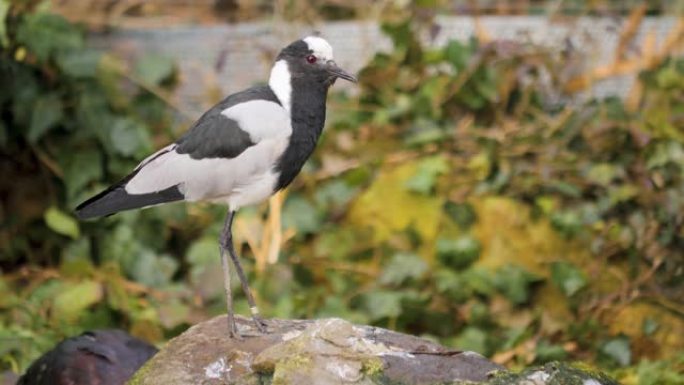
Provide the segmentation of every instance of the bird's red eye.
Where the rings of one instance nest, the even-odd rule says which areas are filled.
[[[312,55],[308,55],[306,59],[309,64],[313,64],[316,63],[317,59],[316,56]]]

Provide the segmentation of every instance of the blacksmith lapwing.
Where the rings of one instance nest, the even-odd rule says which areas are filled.
[[[76,207],[77,216],[82,219],[109,215],[120,211],[151,206],[172,201],[209,201],[228,205],[228,213],[219,240],[219,246],[223,269],[230,337],[238,336],[233,314],[229,267],[226,252],[230,255],[250,306],[253,320],[260,331],[265,333],[265,325],[261,319],[233,245],[231,228],[236,211],[242,207],[260,202],[289,185],[312,153],[323,128],[325,120],[327,91],[338,77],[355,83],[357,78],[335,65],[331,45],[321,37],[311,36],[292,43],[280,52],[271,71],[268,85],[253,87],[229,96],[202,115],[181,138],[146,158],[124,179]]]

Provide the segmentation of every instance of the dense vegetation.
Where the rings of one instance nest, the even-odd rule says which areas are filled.
[[[302,318],[335,316],[435,338],[450,346],[476,350],[512,368],[552,360],[580,360],[607,369],[626,384],[680,384],[684,382],[684,272],[684,60],[662,55],[639,75],[638,87],[627,99],[594,100],[579,106],[568,102],[566,91],[577,86],[578,78],[565,75],[582,54],[571,50],[555,51],[529,44],[478,40],[452,41],[442,48],[427,48],[418,37],[435,28],[429,15],[397,13],[382,26],[395,45],[393,51],[377,55],[360,74],[360,94],[353,98],[335,96],[328,128],[314,158],[287,194],[267,205],[240,212],[236,225],[242,253],[264,314],[273,317]],[[176,76],[173,62],[149,54],[132,65],[85,46],[83,30],[40,8],[0,1],[0,130],[2,225],[0,232],[0,357],[3,370],[22,371],[35,357],[58,340],[88,328],[119,327],[159,344],[199,321],[223,311],[216,241],[224,208],[178,204],[120,214],[99,221],[78,223],[71,212],[77,203],[121,177],[143,157],[177,135],[176,121],[167,101]],[[247,315],[242,297],[237,306]]]

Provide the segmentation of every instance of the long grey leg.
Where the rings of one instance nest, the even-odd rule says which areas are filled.
[[[226,241],[230,240],[230,236],[226,236],[226,234],[230,234],[230,224],[227,217],[219,239],[219,248],[224,280],[224,287],[227,311],[227,318],[229,334],[229,338],[239,338],[239,336],[235,322],[234,316],[230,267],[225,250]]]
[[[228,228],[227,234],[228,238],[226,243],[224,244],[228,250],[229,254],[236,269],[237,274],[240,280],[243,291],[245,294],[249,305],[252,318],[258,330],[262,333],[266,333],[265,325],[266,325],[260,316],[259,311],[250,289],[245,275],[233,245],[231,227],[232,229],[232,223],[235,215],[235,211],[229,211],[226,221]]]

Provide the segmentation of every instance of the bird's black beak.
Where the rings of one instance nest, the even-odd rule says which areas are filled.
[[[334,61],[331,60],[326,63],[326,69],[329,73],[337,78],[341,78],[349,81],[357,84],[358,81],[356,77],[339,67]]]

